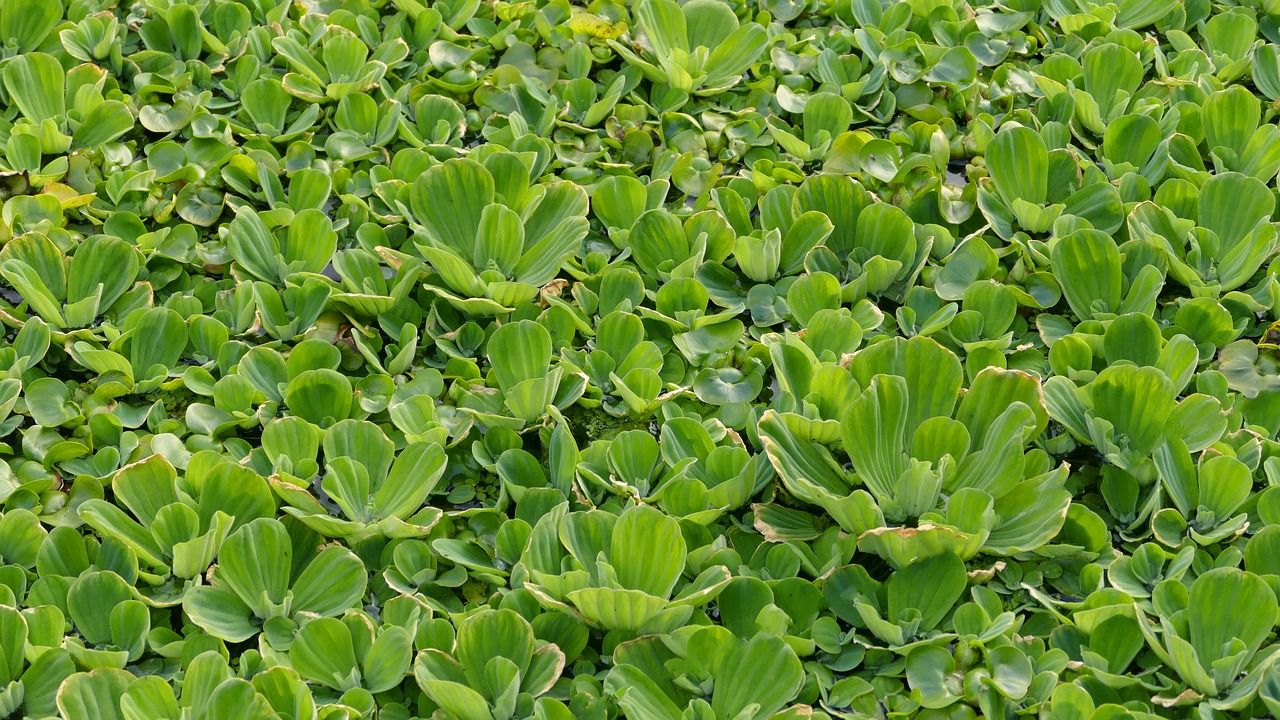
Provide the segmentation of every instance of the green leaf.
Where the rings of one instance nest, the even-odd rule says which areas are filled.
[[[638,590],[659,597],[669,597],[684,568],[686,545],[676,520],[649,506],[639,505],[629,508],[620,514],[612,532],[609,555],[620,585],[624,588]]]
[[[245,524],[227,538],[219,555],[218,579],[260,618],[271,617],[274,607],[283,602],[289,584],[292,547],[285,527],[274,519],[264,518]]]
[[[656,209],[645,212],[637,219],[628,236],[628,240],[635,260],[643,272],[651,276],[656,276],[661,268],[680,263],[690,256],[690,247],[683,228],[677,218],[665,209]]]
[[[337,235],[330,220],[320,208],[304,208],[295,215],[290,223],[283,251],[284,258],[288,264],[302,271],[316,273],[323,271],[325,267],[333,258],[337,245]],[[298,184],[296,180],[291,186],[291,201],[293,197],[293,189]]]
[[[183,319],[176,311],[166,308],[151,308],[143,312],[134,328],[130,343],[129,360],[137,377],[146,377],[154,366],[159,365],[167,369],[173,369],[187,346],[188,334],[187,325]]]
[[[364,596],[368,579],[363,563],[350,550],[340,547],[328,547],[317,554],[298,576],[292,587],[293,606],[294,612],[307,612],[323,616],[335,616],[355,605]]]
[[[423,690],[439,705],[452,716],[462,720],[492,720],[493,716],[483,696],[464,684],[442,680],[424,679],[420,677],[418,681]]]
[[[114,668],[100,668],[87,672],[78,672],[67,678],[57,692],[57,708],[64,718],[92,718],[104,720],[115,720],[124,718],[120,711],[120,701],[134,679],[132,675],[123,670]]]
[[[350,381],[345,375],[330,369],[322,368],[303,371],[290,380],[284,392],[284,402],[294,414],[312,423],[321,424],[331,420],[341,420],[350,416],[352,401],[352,389]]]
[[[528,622],[512,610],[484,610],[465,618],[458,626],[457,657],[471,686],[475,688],[486,688],[486,670],[494,658],[503,658],[511,661],[520,674],[524,674],[528,669],[534,650],[534,634]],[[504,688],[489,688],[501,692]]]
[[[1191,585],[1186,619],[1189,630],[1189,640],[1202,667],[1209,671],[1213,661],[1220,657],[1229,642],[1236,640],[1242,642],[1248,656],[1252,656],[1270,633],[1277,616],[1277,602],[1275,594],[1263,579],[1253,574],[1233,568],[1218,568],[1200,575]],[[1232,612],[1230,608],[1249,608],[1249,613]]]
[[[567,258],[576,254],[589,229],[587,218],[588,198],[582,189],[568,182],[560,182],[546,186],[532,211],[527,212],[523,232],[524,244],[523,253],[511,273],[516,281],[536,286],[546,285],[558,274]]]
[[[1034,671],[1030,660],[1018,648],[1011,646],[1000,646],[987,652],[987,663],[991,670],[990,683],[1000,694],[1012,700],[1018,700],[1024,697],[1031,686]]]
[[[643,29],[656,56],[660,58],[669,58],[675,50],[685,51],[689,49],[686,27],[686,17],[677,3],[670,0],[642,0],[635,8],[634,15],[639,26]]]
[[[550,335],[545,328],[532,320],[521,320],[498,327],[488,342],[488,354],[498,380],[499,387],[506,393],[522,382],[546,377],[550,362],[552,349]]]
[[[956,666],[951,654],[939,646],[923,645],[910,651],[906,659],[906,676],[913,693],[918,693],[921,706],[931,709],[944,708],[958,701],[960,689],[952,676]]]
[[[428,169],[413,182],[410,202],[415,218],[421,223],[429,239],[465,255],[469,254],[476,241],[485,209],[494,199],[494,180],[482,164],[467,159],[452,159]]]
[[[909,339],[898,338],[869,346],[855,355],[848,369],[861,387],[869,387],[876,375],[896,375],[905,379],[910,402],[905,429],[908,438],[925,419],[938,416],[950,416],[955,408],[963,379],[963,370],[956,355],[931,338],[917,336]]]
[[[769,35],[765,28],[755,23],[749,23],[739,27],[712,50],[706,64],[707,72],[704,84],[713,88],[724,87],[744,73],[759,57],[769,45]]]
[[[1269,217],[1275,208],[1275,198],[1260,181],[1234,173],[1225,173],[1209,179],[1201,189],[1199,207],[1200,225],[1214,231],[1227,246],[1236,243],[1255,227],[1260,220]]]
[[[64,91],[66,73],[54,56],[40,52],[20,54],[6,64],[3,72],[5,87],[14,103],[26,118],[36,124],[46,119],[63,120],[66,110]]]
[[[1058,239],[1052,248],[1051,255],[1054,272],[1072,312],[1080,319],[1091,319],[1096,313],[1113,312],[1119,308],[1123,282],[1120,253],[1114,241],[1105,233],[1089,229],[1082,229]]]
[[[1268,99],[1274,101],[1280,98],[1280,45],[1269,43],[1256,48],[1252,57],[1252,76],[1256,85]]]
[[[80,244],[67,266],[67,299],[72,305],[98,293],[95,311],[106,311],[135,281],[140,265],[138,255],[135,249],[120,239],[104,235],[99,235],[88,238]],[[76,325],[86,325],[90,322],[83,322]]]
[[[679,707],[666,695],[648,675],[639,668],[631,665],[618,665],[609,672],[605,682],[605,691],[616,698],[618,702],[630,715],[658,720],[681,720],[682,716]]]
[[[37,516],[28,510],[21,508],[15,508],[5,513],[0,519],[0,556],[6,563],[25,568],[33,568],[36,564],[39,549],[48,535]]]
[[[86,641],[95,644],[107,644],[113,641],[112,622],[113,609],[120,603],[133,599],[133,588],[114,572],[102,570],[82,574],[70,587],[67,594],[67,607],[69,616]]]
[[[14,43],[18,52],[28,53],[41,46],[43,42],[57,26],[63,15],[64,7],[62,0],[15,0],[0,7],[0,38]]]
[[[906,379],[898,376],[878,375],[871,379],[871,384],[849,407],[841,422],[842,433],[847,451],[858,475],[882,504],[889,502],[895,493],[894,489],[900,477],[907,469],[906,439],[908,396]]]
[[[967,575],[964,563],[954,555],[948,553],[934,556],[913,564],[894,573],[886,584],[888,620],[893,621],[903,618],[903,610],[917,610],[920,614],[920,630],[932,629],[949,613],[967,586]]]
[[[118,138],[134,128],[134,118],[126,104],[113,100],[107,100],[96,105],[90,110],[74,133],[72,139],[73,145],[80,148],[95,149]]]
[[[750,705],[758,705],[760,715],[767,717],[780,710],[799,693],[804,674],[800,661],[781,637],[761,634],[739,645],[736,652],[730,652],[717,667],[717,680],[712,696],[712,705],[717,717],[735,717]]]
[[[1103,138],[1103,155],[1113,163],[1128,163],[1138,170],[1142,170],[1162,139],[1161,129],[1157,121],[1149,116],[1141,114],[1129,114],[1108,125]]]
[[[519,216],[512,210],[502,205],[493,204],[484,208],[481,214],[472,262],[473,267],[481,270],[492,267],[496,268],[506,276],[510,276],[522,253],[525,242],[525,231]]]
[[[195,624],[213,636],[231,642],[241,642],[255,636],[260,630],[259,622],[255,622],[253,609],[243,602],[235,592],[222,587],[205,585],[192,588],[185,593],[183,599],[183,609]]]
[[[647,197],[644,184],[630,176],[609,176],[597,183],[592,194],[591,203],[593,212],[608,228],[631,228],[639,217],[647,208]]]
[[[411,667],[413,650],[413,638],[404,627],[389,627],[381,631],[368,650],[361,663],[364,684],[370,692],[376,693],[385,692],[401,684]]]
[[[582,616],[593,623],[607,630],[637,630],[655,617],[667,607],[667,601],[639,590],[600,588],[585,588],[567,593],[567,597]]]
[[[24,665],[23,650],[27,642],[28,632],[26,621],[16,609],[0,606],[0,657],[0,683],[6,684],[19,678]]]
[[[432,493],[446,469],[447,462],[444,450],[438,444],[414,443],[399,453],[385,480],[374,492],[373,503],[382,517],[396,517],[403,518],[420,509],[428,495]]]
[[[334,618],[318,618],[307,623],[299,630],[289,648],[289,660],[294,669],[303,677],[341,692],[360,686],[360,677],[351,635],[346,625]]]
[[[227,227],[227,247],[235,261],[255,277],[268,282],[278,282],[281,278],[279,259],[281,249],[279,241],[262,220],[258,213],[250,209],[246,208],[238,211],[235,218]]]
[[[1004,202],[1010,205],[1017,199],[1040,206],[1046,201],[1048,190],[1047,184],[1049,165],[1048,150],[1040,134],[1029,128],[1021,126],[1008,126],[1003,128],[995,136],[987,150],[986,163],[997,193]]]
[[[1164,434],[1166,422],[1174,410],[1174,392],[1168,378],[1157,369],[1148,367],[1141,368],[1131,365],[1118,365],[1106,368],[1088,388],[1095,413],[1111,423],[1122,446],[1144,454],[1151,452]]]

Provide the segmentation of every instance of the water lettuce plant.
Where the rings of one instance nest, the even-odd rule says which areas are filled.
[[[1218,720],[1280,716],[1280,4],[1250,0],[0,0],[0,718],[80,720],[975,720]]]

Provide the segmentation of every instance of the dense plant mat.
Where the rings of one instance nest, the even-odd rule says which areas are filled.
[[[1280,713],[1280,269],[1276,187],[1280,156],[1280,3],[1143,0],[596,0],[0,0],[0,717],[81,720],[503,720],[1112,719],[1273,717]]]

